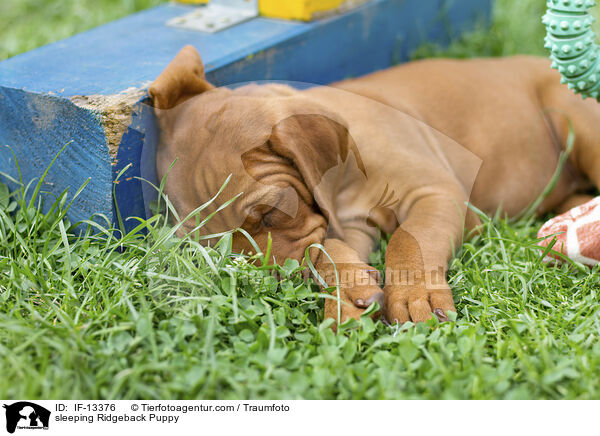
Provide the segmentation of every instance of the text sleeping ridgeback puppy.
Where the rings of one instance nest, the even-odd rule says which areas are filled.
[[[379,301],[389,322],[424,321],[434,314],[446,321],[446,312],[455,310],[452,294],[445,277],[452,251],[461,244],[464,228],[474,229],[480,221],[466,203],[493,215],[499,208],[510,217],[526,209],[548,185],[567,140],[570,121],[576,134],[574,148],[554,190],[537,210],[541,213],[556,208],[569,208],[588,199],[577,194],[600,183],[600,105],[594,101],[584,101],[563,86],[547,60],[530,57],[464,60],[437,59],[414,62],[323,87],[298,90],[280,84],[248,85],[236,89],[216,88],[206,81],[202,61],[194,48],[187,45],[150,87],[161,134],[156,166],[161,180],[168,171],[165,191],[181,218],[214,197],[230,173],[233,177],[207,214],[243,191],[242,195],[211,218],[200,231],[211,234],[243,227],[264,251],[270,233],[273,259],[281,263],[287,258],[302,259],[309,244],[321,243],[338,268],[342,300],[342,320],[358,316],[374,301]],[[386,282],[383,291],[367,262],[380,228],[391,235],[386,254]],[[313,247],[309,254],[329,286],[336,286],[329,258]],[[253,248],[240,232],[234,235],[234,249],[248,252]],[[324,316],[336,318],[337,303],[327,298]],[[189,219],[180,230],[180,236],[194,229],[197,220]]]

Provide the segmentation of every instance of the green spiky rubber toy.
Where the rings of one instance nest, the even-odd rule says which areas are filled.
[[[547,5],[548,9],[542,20],[547,29],[547,35],[545,39],[545,47],[551,51],[552,68],[557,69],[562,76],[561,83],[567,84],[569,88],[580,94],[584,98],[591,97],[600,101],[600,62],[598,54],[598,47],[595,43],[595,36],[591,26],[595,20],[588,11],[595,5],[595,0],[548,0]]]

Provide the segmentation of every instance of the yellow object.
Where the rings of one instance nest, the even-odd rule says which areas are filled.
[[[356,5],[364,2],[367,0],[258,0],[259,14],[263,16],[275,18],[309,21],[315,18],[315,14],[321,16],[330,11],[334,11],[345,6],[353,4]],[[175,0],[180,3],[195,4],[208,4],[210,0]]]
[[[337,9],[345,3],[351,2],[356,3],[356,0],[259,0],[259,13],[264,16],[276,18],[292,19],[297,20],[309,21],[314,17],[315,13],[324,12]]]

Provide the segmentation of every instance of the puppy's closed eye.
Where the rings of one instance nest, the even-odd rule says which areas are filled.
[[[293,219],[289,215],[275,207],[263,215],[262,219],[262,223],[265,228],[272,228],[282,226],[286,224],[288,220]]]
[[[276,227],[282,223],[282,221],[286,215],[275,207],[259,206],[253,209],[248,215],[244,224],[242,227],[251,233],[256,233],[262,228],[267,228],[267,229]]]
[[[257,233],[261,228],[263,224],[262,223],[263,212],[257,206],[248,213],[246,217],[244,222],[241,227],[247,231],[251,234]]]
[[[265,228],[271,228],[275,226],[277,220],[275,215],[277,211],[275,210],[277,209],[273,209],[262,216],[262,223]]]

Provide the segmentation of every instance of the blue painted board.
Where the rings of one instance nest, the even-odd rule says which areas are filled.
[[[154,191],[138,180],[141,176],[156,182],[154,161],[157,133],[152,111],[142,103],[134,105],[130,125],[121,138],[116,157],[111,157],[100,113],[74,105],[70,98],[79,95],[114,95],[132,87],[145,89],[184,45],[191,44],[197,48],[205,63],[208,79],[216,85],[227,85],[256,80],[284,80],[322,84],[367,73],[407,60],[411,50],[423,42],[434,41],[443,44],[480,22],[489,23],[491,0],[371,0],[362,6],[341,15],[309,23],[257,18],[215,34],[166,27],[167,19],[189,12],[194,7],[167,5],[142,12],[4,61],[0,63],[0,171],[16,176],[16,168],[12,152],[2,145],[10,145],[19,162],[25,181],[39,176],[53,157],[68,140],[73,141],[48,174],[46,188],[56,195],[68,188],[72,194],[90,177],[89,184],[70,210],[71,221],[86,219],[95,213],[102,213],[115,223],[116,211],[112,196],[114,178],[127,166],[132,164],[115,186],[116,198],[122,217],[145,216]],[[129,220],[127,227],[132,228],[137,222]]]

